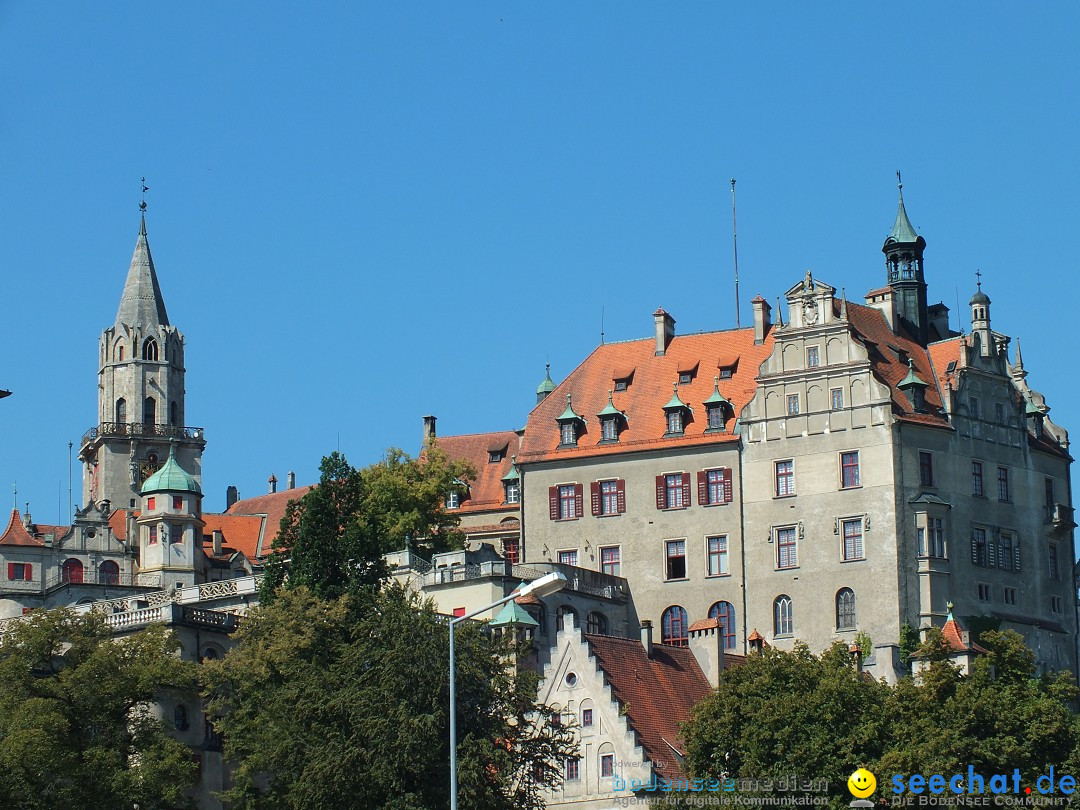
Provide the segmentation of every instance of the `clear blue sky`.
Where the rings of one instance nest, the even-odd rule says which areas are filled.
[[[0,482],[15,482],[39,522],[54,521],[67,501],[67,445],[95,423],[98,336],[113,321],[137,231],[138,177],[148,176],[150,239],[170,317],[187,336],[187,422],[207,429],[204,480],[207,510],[222,509],[228,483],[248,496],[264,493],[269,473],[313,481],[321,456],[339,446],[357,465],[372,462],[390,444],[417,451],[423,413],[435,413],[444,435],[523,426],[547,359],[558,381],[599,342],[602,308],[608,340],[648,336],[657,305],[673,313],[679,333],[733,326],[729,177],[738,179],[743,322],[756,292],[773,300],[808,269],[855,298],[885,281],[881,244],[896,212],[895,169],[902,169],[909,214],[926,239],[930,297],[966,311],[977,267],[983,271],[995,329],[1022,337],[1030,384],[1046,394],[1058,422],[1080,431],[1071,330],[1076,320],[1080,4],[613,2],[76,3],[5,0],[0,5],[0,257],[5,287],[0,386],[15,393],[1,404]]]

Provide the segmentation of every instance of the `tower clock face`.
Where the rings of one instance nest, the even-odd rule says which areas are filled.
[[[804,303],[804,323],[808,325],[812,325],[817,323],[819,316],[819,312],[817,302],[810,300]]]

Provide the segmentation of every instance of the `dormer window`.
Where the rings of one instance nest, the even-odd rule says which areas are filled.
[[[733,369],[729,367],[727,368],[721,368],[719,371],[719,375],[720,379],[731,379],[733,375]]]
[[[614,384],[614,391],[626,391],[628,387],[629,383],[625,378],[620,380],[616,380]]]
[[[666,418],[666,428],[665,437],[684,436],[685,425],[692,414],[691,408],[681,400],[678,394],[678,383],[673,384],[673,396],[664,407]]]
[[[734,416],[734,409],[730,401],[720,394],[718,387],[719,377],[714,377],[714,391],[704,403],[707,420],[706,432],[723,432],[728,418]]]
[[[560,429],[560,448],[577,447],[579,437],[584,431],[585,419],[574,411],[572,405],[572,395],[567,393],[567,406],[563,413],[556,419]]]
[[[632,368],[621,368],[614,371],[612,378],[614,391],[619,392],[626,391],[631,383],[634,373],[636,369]]]
[[[670,411],[667,415],[667,433],[671,435],[681,435],[683,432],[683,417],[681,411]]]
[[[460,508],[460,493],[455,489],[450,492],[446,498],[445,505],[447,509],[456,509]]]
[[[907,376],[896,386],[907,395],[915,411],[926,411],[925,390],[927,385],[916,373],[914,368],[913,361],[909,358],[908,362],[909,368]]]
[[[512,459],[512,464],[507,474],[503,476],[502,481],[504,488],[504,495],[505,503],[510,504],[516,504],[520,502],[520,473],[516,464],[516,455]]]
[[[609,396],[607,406],[597,415],[601,425],[601,436],[600,443],[611,443],[618,442],[620,428],[624,425],[626,420],[625,413],[614,407],[612,396],[612,391],[608,391]]]

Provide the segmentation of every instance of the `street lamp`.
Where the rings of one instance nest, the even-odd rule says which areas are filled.
[[[450,784],[451,810],[458,810],[457,781],[457,748],[455,674],[455,651],[454,632],[457,624],[500,606],[516,598],[530,594],[540,597],[546,596],[561,590],[569,582],[561,572],[552,572],[531,582],[524,587],[490,604],[459,617],[453,617],[449,623],[449,651],[450,669],[449,694],[450,728],[449,732],[450,752]]]

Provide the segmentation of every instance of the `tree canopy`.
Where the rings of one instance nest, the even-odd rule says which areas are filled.
[[[322,459],[319,484],[287,507],[278,538],[280,551],[269,558],[260,596],[265,601],[272,599],[275,589],[284,582],[287,566],[289,587],[307,586],[319,597],[332,598],[379,585],[387,573],[382,555],[409,547],[428,555],[462,545],[464,537],[457,529],[459,518],[443,506],[449,493],[475,476],[475,471],[468,463],[448,458],[435,444],[420,458],[412,458],[399,449],[389,449],[382,461],[364,468],[353,468],[341,453],[335,452]]]
[[[305,586],[280,590],[275,600],[252,611],[237,635],[238,645],[222,659],[204,664],[212,711],[224,714],[217,724],[224,733],[226,757],[239,764],[228,798],[235,808],[284,810],[339,807],[346,796],[350,807],[386,810],[430,810],[449,806],[448,628],[445,619],[397,585],[323,600]],[[538,785],[553,784],[560,776],[554,764],[572,753],[568,730],[547,725],[547,714],[536,704],[537,682],[535,673],[513,671],[509,641],[492,638],[477,624],[465,624],[456,630],[460,806],[480,810],[539,807]]]
[[[169,736],[161,719],[154,712],[153,702],[165,690],[195,688],[194,665],[177,657],[178,643],[168,629],[159,625],[120,639],[114,638],[99,616],[61,609],[36,612],[16,624],[0,642],[0,804],[10,810],[98,810],[102,808],[158,810],[193,807],[185,794],[198,778],[188,747]]]

